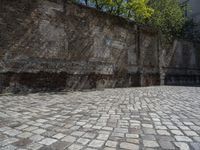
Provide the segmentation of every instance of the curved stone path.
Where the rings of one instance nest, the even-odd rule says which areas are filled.
[[[37,150],[35,149],[46,150],[61,150],[65,149],[74,150],[94,150],[98,149],[111,150],[135,150],[139,149],[143,150],[160,149],[180,149],[185,150],[189,149],[200,150],[200,88],[196,87],[176,87],[165,86],[161,87],[132,88],[114,89],[107,89],[100,91],[81,92],[59,93],[49,93],[21,95],[4,95],[0,96],[0,150],[28,149]]]

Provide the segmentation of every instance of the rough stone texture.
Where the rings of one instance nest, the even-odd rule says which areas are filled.
[[[172,85],[200,85],[200,44],[198,43],[194,43],[186,41],[180,40],[179,41],[175,41],[173,45],[173,48],[169,49],[163,49],[161,57],[161,65],[160,63],[161,69],[161,77],[163,81],[163,84]]]
[[[193,130],[192,124],[200,128],[200,113],[199,109],[200,103],[200,87],[194,87],[156,86],[158,87],[105,89],[101,91],[54,93],[39,93],[23,95],[4,95],[0,97],[0,149],[13,148],[17,149],[62,150],[70,149],[74,150],[78,149],[87,150],[126,150],[145,150],[149,149],[168,150],[180,150],[184,149],[199,150],[200,144],[200,130]],[[166,135],[160,135],[156,130],[166,130],[170,133]],[[53,134],[46,134],[39,132],[35,133],[34,130],[42,129]],[[176,135],[173,131],[175,127],[185,135]],[[152,132],[145,132],[145,129],[150,129],[156,131],[152,135]],[[184,134],[191,131],[194,134]],[[38,121],[42,123],[39,127]],[[16,134],[7,134],[12,132]],[[1,114],[8,114],[6,116]],[[29,132],[26,131],[28,128]]]
[[[112,87],[154,85],[159,84],[158,46],[156,31],[148,27],[141,27],[132,22],[128,22],[122,18],[109,15],[84,6],[69,3],[64,8],[62,3],[46,1],[28,0],[19,0],[15,1],[9,0],[1,0],[0,13],[0,37],[1,41],[0,46],[0,87],[1,91],[10,91],[14,92],[25,91],[29,92],[32,91],[73,89]]]
[[[176,85],[200,85],[200,44],[183,41],[174,42],[174,45],[164,48],[159,41],[159,37],[156,31],[149,27],[140,26],[132,22],[130,22],[122,18],[106,14],[85,6],[68,3],[64,6],[60,0],[1,0],[0,9],[0,88],[0,92],[11,92],[15,93],[22,92],[55,91],[112,87],[146,86],[163,84]]]

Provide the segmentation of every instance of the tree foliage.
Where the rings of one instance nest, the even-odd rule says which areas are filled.
[[[148,6],[148,4],[149,0],[84,0],[84,2],[86,5],[93,6],[97,9],[103,11],[108,12],[115,15],[120,16],[124,16],[122,17],[128,18],[135,21],[142,22],[147,19],[150,18],[154,11],[151,7]]]
[[[80,2],[84,2],[87,5],[92,6],[99,10],[103,11],[108,12],[115,15],[122,16],[129,19],[133,20],[139,23],[148,24],[158,29],[164,34],[166,38],[171,39],[173,39],[173,37],[178,35],[185,21],[184,14],[184,10],[180,5],[180,4],[179,0],[85,0],[81,1],[77,0]]]
[[[180,4],[179,0],[150,0],[150,1],[149,5],[154,9],[154,13],[148,21],[148,23],[156,27],[162,31],[162,32],[168,40],[171,40],[179,35],[186,20],[184,16],[184,9]]]

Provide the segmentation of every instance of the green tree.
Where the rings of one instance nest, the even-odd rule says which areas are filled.
[[[99,10],[111,13],[112,14],[124,17],[135,21],[139,23],[151,25],[157,29],[159,29],[168,41],[172,41],[174,37],[178,36],[185,22],[184,12],[184,8],[182,7],[181,6],[179,0],[84,0],[85,4],[91,6],[92,6]]]
[[[181,7],[179,0],[150,0],[148,5],[154,9],[154,11],[153,15],[149,18],[148,23],[155,27],[160,29],[162,33],[165,37],[166,40],[172,41],[173,39],[174,38],[178,36],[181,31],[184,24],[186,20],[184,16],[184,9],[185,8]]]
[[[103,11],[108,12],[112,14],[125,17],[135,21],[142,22],[147,19],[150,18],[154,11],[151,7],[148,6],[148,4],[149,0],[85,0],[85,4],[88,5],[93,6],[97,9]]]

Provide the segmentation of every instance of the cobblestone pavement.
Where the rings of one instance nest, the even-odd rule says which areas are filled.
[[[131,88],[121,89],[106,89],[102,91],[79,92],[48,94],[49,93],[11,96],[13,95],[0,96],[0,150],[6,150],[22,149],[59,150],[67,149],[72,150],[91,150],[102,149],[106,150],[125,149],[129,150],[146,149],[180,149],[184,150],[191,149],[200,150],[200,88],[194,87],[175,87],[166,86],[162,87]]]

